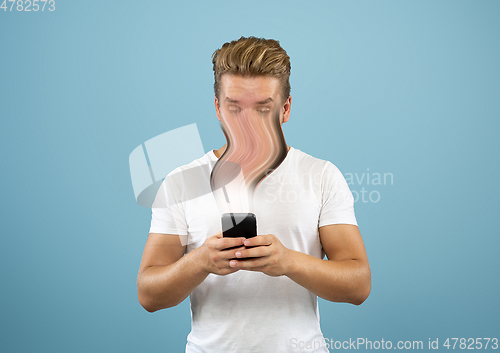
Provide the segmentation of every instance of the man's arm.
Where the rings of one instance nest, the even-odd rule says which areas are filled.
[[[179,235],[150,233],[144,249],[137,280],[138,298],[140,303],[148,312],[152,312],[177,305],[183,301],[210,273],[224,275],[238,270],[229,267],[229,259],[234,257],[234,250],[224,250],[225,248],[237,246],[242,244],[243,238],[222,238],[221,233],[207,239],[204,244],[185,255],[186,246],[182,246]]]
[[[315,257],[285,248],[277,238],[271,234],[258,236],[245,241],[245,245],[258,247],[239,251],[236,255],[243,259],[240,261],[231,261],[231,267],[262,272],[272,276],[285,275],[315,294],[327,300],[337,302],[346,302],[358,305],[365,301],[371,291],[371,274],[365,248],[358,227],[353,225],[337,224],[324,226],[319,228],[320,240],[328,260],[319,259]],[[257,259],[244,260],[245,257],[261,257]]]
[[[292,265],[289,270],[288,277],[324,299],[336,302],[347,302],[358,305],[365,301],[371,291],[371,273],[364,245],[358,227],[353,225],[338,224],[324,226],[319,229],[321,243],[328,260],[322,260],[315,257],[293,251],[292,256]]]

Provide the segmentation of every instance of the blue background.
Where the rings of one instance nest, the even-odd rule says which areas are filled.
[[[353,2],[255,1],[166,2],[162,1],[56,1],[56,11],[34,12],[0,11],[0,98],[1,228],[0,265],[2,269],[0,348],[2,352],[50,351],[55,352],[182,352],[190,326],[189,302],[151,314],[146,312],[137,301],[136,279],[152,213],[135,202],[128,165],[129,153],[143,142],[166,131],[196,122],[206,151],[221,147],[225,141],[214,113],[211,54],[225,42],[249,35],[278,39],[291,57],[292,113],[284,128],[287,143],[316,157],[332,161],[345,174],[392,173],[392,183],[374,185],[354,180],[352,191],[377,191],[378,203],[359,199],[354,206],[372,269],[372,294],[362,306],[319,301],[324,337],[339,340],[362,337],[372,340],[422,340],[427,347],[428,339],[455,337],[499,337],[499,251],[498,210],[500,79],[500,1],[357,1]]]

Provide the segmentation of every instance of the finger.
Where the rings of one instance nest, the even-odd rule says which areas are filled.
[[[269,257],[259,257],[261,258],[249,259],[231,260],[229,264],[230,264],[230,267],[245,269],[261,267],[267,265]]]
[[[243,249],[234,249],[236,250],[234,254],[237,258],[241,258],[260,257],[270,256],[272,253],[270,247],[266,246],[259,246],[250,248],[243,247]]]
[[[221,258],[226,260],[233,259],[236,257],[235,253],[238,252],[240,252],[246,248],[243,246],[239,246],[241,247],[232,248],[225,250],[221,250],[220,257],[221,255]]]
[[[241,237],[237,238],[231,238],[225,237],[227,238],[222,238],[218,239],[216,245],[213,247],[218,250],[222,250],[233,247],[240,246],[242,245],[245,238]]]
[[[244,241],[244,245],[249,247],[254,246],[271,245],[272,241],[272,236],[273,235],[270,234],[266,235],[260,235],[250,238],[249,238]]]

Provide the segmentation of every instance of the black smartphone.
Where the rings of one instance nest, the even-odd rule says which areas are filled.
[[[221,218],[223,234],[223,237],[242,237],[249,238],[257,236],[257,229],[256,218],[255,214],[251,213],[224,213]]]

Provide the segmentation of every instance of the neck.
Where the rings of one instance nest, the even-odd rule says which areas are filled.
[[[217,150],[213,150],[214,153],[217,158],[220,158],[224,152],[226,148],[226,144],[224,145],[220,148]],[[290,149],[290,146],[287,145],[287,153]]]

